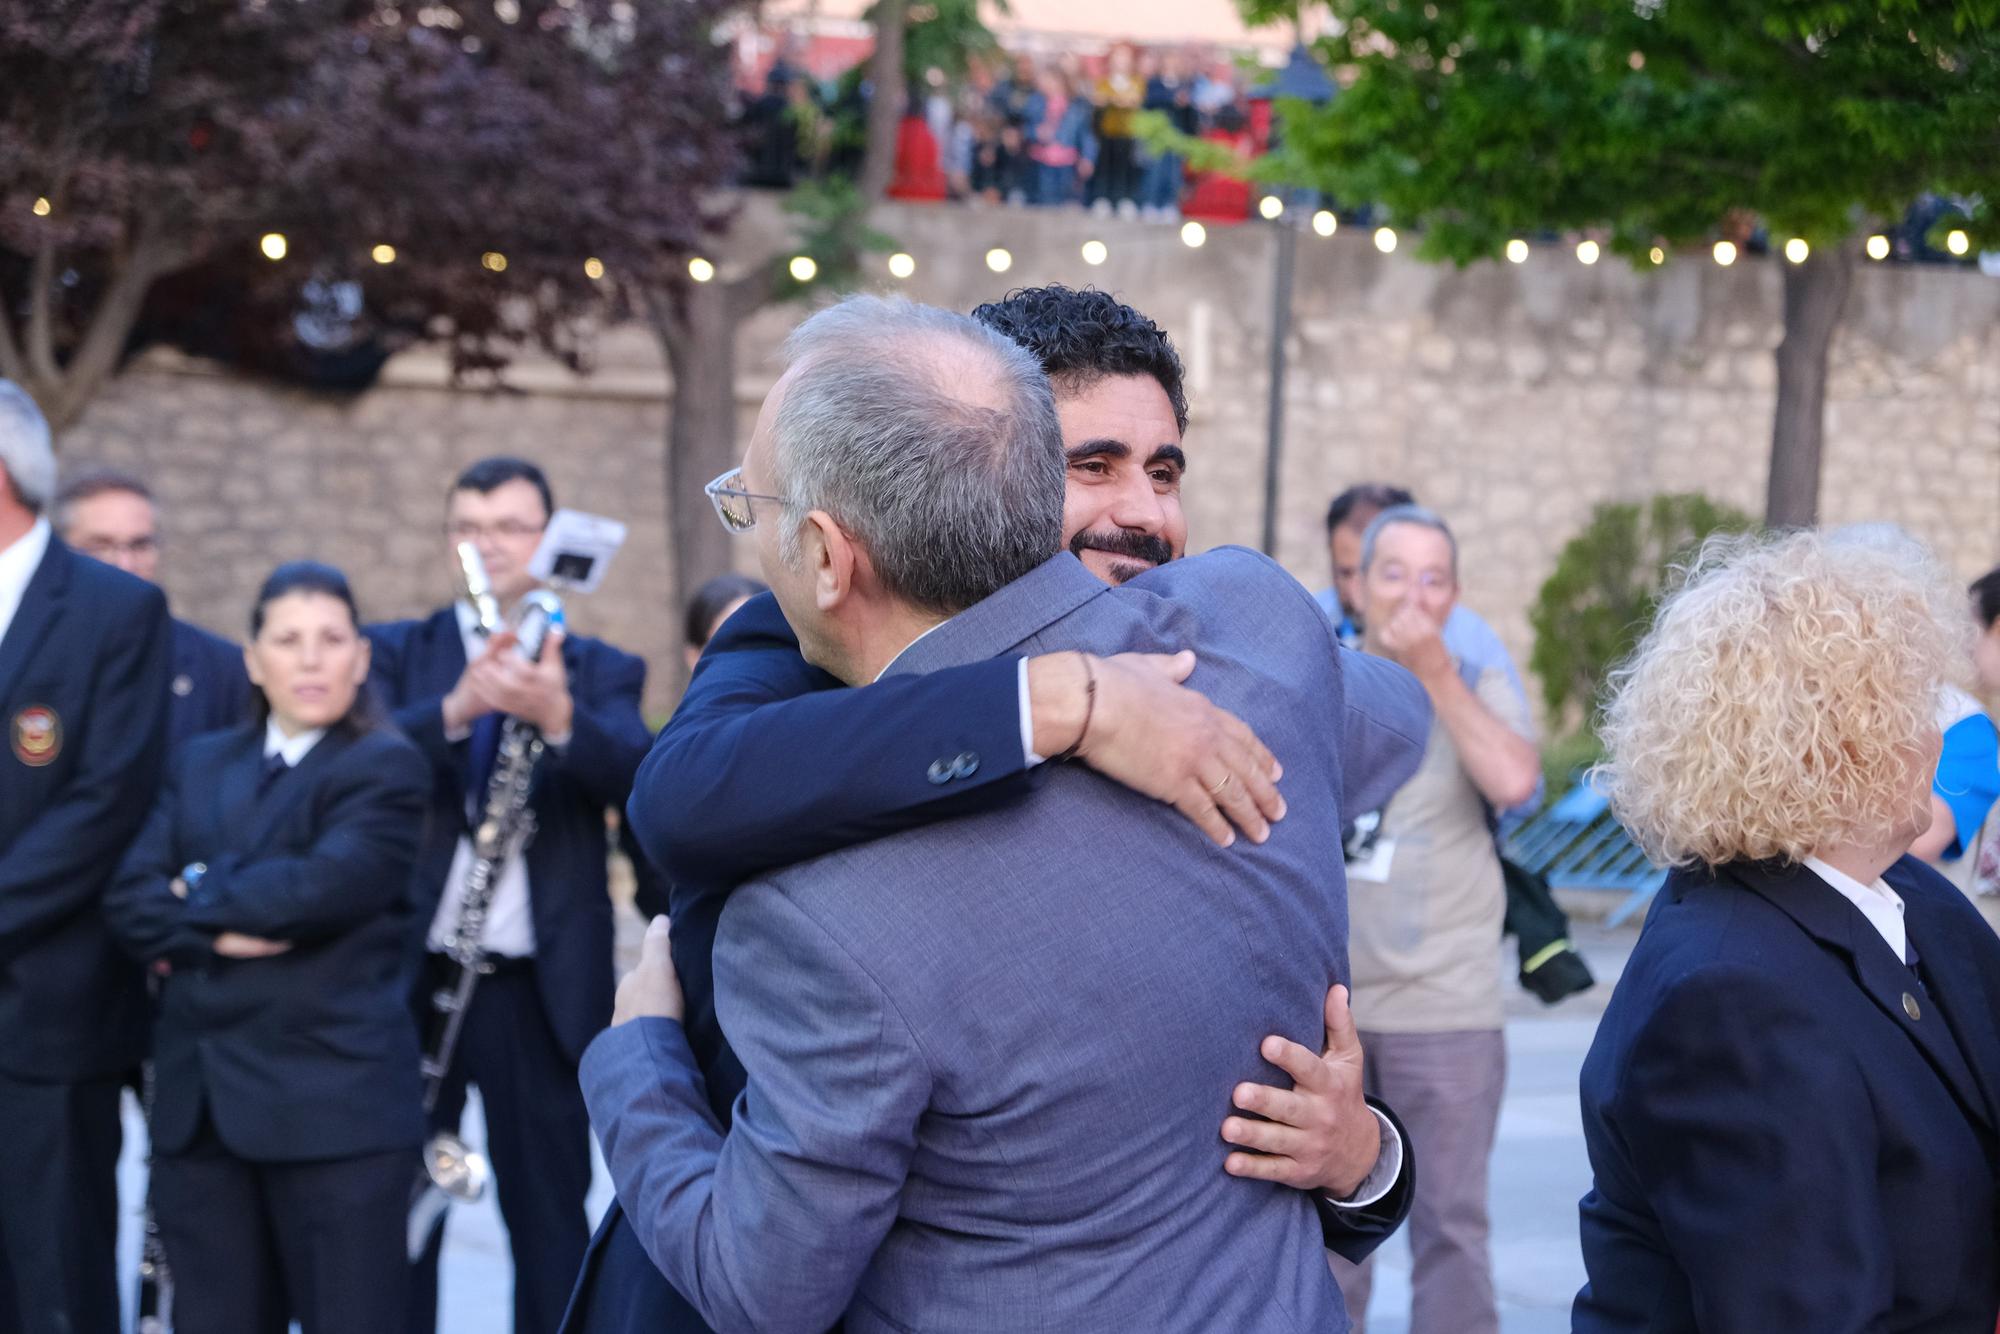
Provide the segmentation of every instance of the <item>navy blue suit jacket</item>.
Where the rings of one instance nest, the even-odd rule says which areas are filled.
[[[66,1081],[118,1077],[135,1066],[144,1052],[147,1006],[141,969],[118,949],[101,914],[101,897],[157,791],[166,745],[170,628],[164,597],[150,584],[74,552],[53,536],[0,647],[0,861],[0,1069],[20,1079]]]
[[[1580,1096],[1595,1185],[1581,1205],[1581,1241],[1589,1281],[1574,1305],[1578,1334],[1893,1334],[1991,1334],[2000,1305],[2000,941],[1961,893],[1931,869],[1906,856],[1885,879],[1903,898],[1910,942],[1921,960],[1922,985],[1859,911],[1806,868],[1744,863],[1669,877],[1609,1004],[1582,1072]]]
[[[125,948],[141,961],[169,960],[154,1031],[155,1097],[151,1131],[156,1147],[171,1153],[194,1141],[205,1105],[225,1146],[254,1161],[301,1161],[415,1148],[423,1137],[418,1043],[407,1000],[410,871],[418,849],[432,782],[415,746],[388,727],[359,735],[333,729],[260,795],[265,728],[248,723],[197,738],[174,758],[169,781],[106,896],[105,912]],[[291,951],[265,959],[232,960],[213,953],[213,938],[224,930],[290,942]],[[184,901],[170,892],[169,881],[195,861],[209,869]]]
[[[622,809],[651,738],[639,709],[646,671],[643,661],[593,638],[565,637],[562,650],[575,710],[569,744],[544,756],[531,802],[538,827],[526,851],[540,998],[559,1043],[573,1061],[609,1020],[613,998],[611,901],[609,895],[607,813]],[[372,684],[400,727],[424,753],[432,769],[431,815],[414,878],[419,942],[428,931],[450,869],[457,841],[465,833],[470,744],[446,741],[440,704],[466,666],[456,613],[447,606],[426,619],[374,625],[366,630],[373,644]]]
[[[716,1019],[712,958],[717,924],[731,889],[760,872],[952,816],[998,808],[1029,793],[1041,771],[1029,768],[1021,734],[1017,657],[1006,657],[918,675],[892,675],[858,692],[806,662],[774,596],[760,593],[731,616],[708,645],[677,711],[640,767],[626,820],[641,849],[671,885],[672,953],[686,999],[685,1032],[702,1071],[710,1104],[725,1129],[747,1080]],[[709,1328],[653,1265],[615,1203],[595,1236],[563,1329],[575,1334],[644,1329],[695,1333]],[[1408,1175],[1396,1191],[1368,1211],[1321,1210],[1330,1245],[1358,1262],[1398,1226],[1412,1202]]]
[[[172,667],[168,738],[169,751],[177,753],[189,739],[204,733],[233,727],[249,719],[252,687],[248,679],[241,646],[177,617],[172,623]]]

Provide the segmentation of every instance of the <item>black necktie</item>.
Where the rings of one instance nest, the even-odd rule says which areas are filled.
[[[1913,941],[1906,936],[1905,954],[1907,966],[1915,978],[1918,994],[1928,996],[1928,989],[1925,982],[1925,977],[1920,958]]]
[[[289,771],[290,765],[281,752],[273,752],[265,757],[261,768],[257,790],[257,797],[262,798],[282,775]]]

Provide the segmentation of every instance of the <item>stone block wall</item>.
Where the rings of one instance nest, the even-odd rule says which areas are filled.
[[[1332,238],[1299,237],[1277,556],[1312,588],[1328,582],[1321,521],[1329,497],[1354,480],[1400,481],[1455,523],[1465,555],[1465,597],[1526,657],[1526,609],[1560,549],[1599,501],[1697,489],[1756,513],[1762,507],[1781,304],[1779,261],[1747,258],[1728,270],[1693,255],[1641,274],[1611,260],[1584,267],[1566,250],[1539,247],[1526,264],[1448,269],[1377,251],[1367,236],[1345,229]],[[154,354],[125,374],[62,441],[64,463],[107,462],[139,469],[156,486],[166,517],[165,581],[180,613],[235,634],[257,583],[276,561],[311,554],[347,568],[370,615],[416,615],[450,595],[441,524],[444,491],[459,467],[488,453],[521,453],[548,468],[561,503],[621,518],[633,532],[603,591],[573,609],[575,625],[649,657],[649,711],[664,716],[678,683],[679,629],[671,617],[662,445],[671,387],[648,332],[622,327],[600,337],[593,374],[580,378],[532,357],[515,365],[504,389],[453,387],[432,352],[397,357],[377,386],[357,396],[324,396]],[[1102,286],[1148,312],[1173,333],[1189,366],[1191,470],[1185,487],[1193,548],[1260,540],[1275,245],[1265,226],[1213,227],[1201,249],[1184,247],[1174,227],[1021,210],[904,207],[886,210],[882,226],[918,261],[914,278],[897,283],[875,261],[873,286],[964,310],[1014,286],[1053,281]],[[1827,521],[1890,519],[1926,538],[1968,579],[2000,559],[2000,282],[1965,271],[1867,265],[1834,352],[1822,510]],[[774,351],[805,306],[768,309],[745,327],[740,363],[743,438],[774,372]],[[983,257],[995,245],[1014,256],[1006,274],[990,272]],[[1089,238],[1110,248],[1101,268],[1080,258]]]

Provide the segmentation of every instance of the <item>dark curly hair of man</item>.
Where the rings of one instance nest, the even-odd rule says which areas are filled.
[[[1081,390],[1108,376],[1149,375],[1159,383],[1171,403],[1177,426],[1184,434],[1188,418],[1182,361],[1165,332],[1149,318],[1105,292],[1089,288],[1080,290],[1056,284],[1012,291],[999,301],[984,304],[971,311],[971,317],[1012,339],[1035,355],[1059,392]]]

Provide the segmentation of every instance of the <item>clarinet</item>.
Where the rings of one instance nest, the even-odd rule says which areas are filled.
[[[431,994],[431,1026],[420,1069],[425,1082],[423,1105],[426,1117],[435,1109],[480,977],[493,970],[483,944],[486,919],[502,866],[524,849],[536,830],[530,802],[536,770],[547,746],[537,727],[510,716],[504,721],[495,763],[471,836],[473,856],[467,870],[460,912],[445,944],[446,974]],[[484,1156],[470,1149],[459,1136],[439,1130],[424,1146],[421,1167],[408,1217],[407,1250],[413,1264],[425,1254],[451,1203],[474,1203],[483,1197],[491,1172]],[[561,622],[562,604],[554,594],[539,590],[527,595],[514,627],[520,653],[530,661],[538,660],[549,631]],[[470,543],[460,543],[458,553],[467,597],[488,634],[500,627],[499,613],[477,551]]]
[[[149,1172],[146,1203],[143,1212],[143,1240],[138,1272],[138,1288],[135,1306],[135,1334],[169,1334],[172,1327],[173,1281],[151,1199],[150,1171],[153,1155],[150,1138],[155,1094],[155,1067],[148,1059],[142,1066],[141,1103],[149,1134],[147,1161]]]

